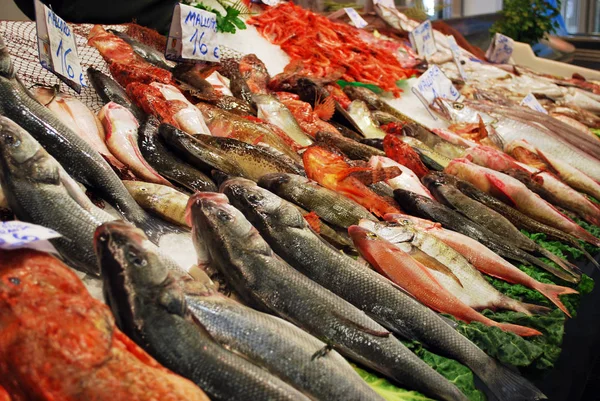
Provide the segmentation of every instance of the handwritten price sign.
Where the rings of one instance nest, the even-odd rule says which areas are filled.
[[[490,62],[499,64],[503,64],[508,62],[513,52],[514,40],[510,38],[499,33],[496,33],[493,39],[491,44],[486,53],[486,57]]]
[[[455,39],[453,35],[448,35],[447,37],[453,57],[455,63],[462,79],[465,81],[468,80],[462,64],[461,63],[461,56],[462,52]]]
[[[539,102],[532,93],[530,93],[521,101],[520,105],[522,106],[526,106],[532,109],[533,110],[546,114],[548,114],[548,112]]]
[[[77,50],[73,33],[67,23],[50,9],[38,0],[35,1],[36,21],[36,25],[38,40],[39,59],[42,66],[55,74],[68,85],[77,92],[80,93],[82,87],[87,86],[80,62],[79,62]]]
[[[416,50],[419,56],[424,57],[428,57],[433,55],[437,50],[433,34],[433,30],[432,28],[431,21],[427,20],[419,25],[414,29],[410,33],[409,38],[411,42],[412,47]]]
[[[178,4],[175,8],[172,21],[167,44],[166,57],[170,59],[188,59],[210,61],[217,62],[220,58],[220,52],[218,44],[218,39],[216,15],[213,13],[182,4]]]
[[[42,242],[45,242],[50,239],[60,237],[61,235],[55,231],[44,227],[19,221],[8,221],[6,222],[0,222],[0,249],[4,249],[8,250],[22,248],[41,248],[36,245],[43,245]]]

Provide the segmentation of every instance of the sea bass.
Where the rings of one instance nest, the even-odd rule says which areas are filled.
[[[441,400],[466,400],[465,396],[453,385],[421,361],[383,327],[369,318],[366,314],[298,272],[277,256],[241,212],[229,204],[224,194],[197,193],[190,202],[192,225],[198,242],[207,245],[212,261],[236,291],[245,301],[270,311],[288,320],[328,343],[345,355],[397,381],[436,397]]]
[[[114,102],[125,107],[134,114],[134,115],[140,124],[146,117],[145,113],[135,104],[130,100],[125,90],[109,76],[96,69],[89,67],[87,70],[87,76],[95,91],[104,103]]]
[[[169,186],[164,186],[159,184],[149,183],[138,181],[124,181],[123,183],[132,196],[142,208],[157,215],[163,219],[183,226],[187,226],[185,218],[185,211],[189,196]]]

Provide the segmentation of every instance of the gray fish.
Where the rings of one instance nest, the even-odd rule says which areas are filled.
[[[186,300],[193,315],[206,329],[215,340],[227,348],[243,355],[254,363],[263,367],[300,390],[313,399],[327,401],[362,401],[383,400],[358,375],[343,357],[333,350],[320,358],[313,357],[327,345],[288,322],[271,315],[256,311],[219,294],[200,294],[192,295],[186,294]]]
[[[258,110],[258,117],[282,129],[288,136],[298,144],[304,147],[309,146],[314,142],[302,129],[288,108],[273,96],[265,94],[254,94],[253,98]]]
[[[385,327],[406,338],[419,340],[425,345],[465,364],[474,371],[499,399],[521,401],[539,399],[544,396],[537,389],[524,379],[505,368],[464,337],[458,333],[438,315],[403,292],[394,284],[379,274],[330,247],[310,231],[299,213],[295,212],[291,204],[245,180],[236,179],[225,185],[225,191],[235,205],[240,207],[277,253],[306,275],[372,316]],[[426,386],[442,385],[438,378],[431,377]],[[414,370],[412,374],[413,379],[426,372]]]
[[[337,148],[345,154],[349,158],[353,160],[360,160],[369,161],[372,156],[385,156],[384,152],[376,148],[349,138],[342,137],[326,132],[318,132],[315,138],[318,142],[333,146]]]
[[[140,123],[145,119],[146,115],[138,106],[131,101],[123,88],[115,81],[111,77],[92,67],[88,67],[87,72],[88,78],[96,92],[105,104],[111,102],[117,103],[131,111],[132,113]]]
[[[114,218],[99,210],[93,214],[73,199],[64,183],[70,179],[56,160],[49,155],[31,135],[6,117],[0,117],[0,181],[10,208],[20,220],[50,228],[60,233],[63,237],[50,240],[70,266],[98,277],[99,271],[96,264],[93,249],[93,235],[97,226]],[[89,202],[88,209],[95,209],[94,205],[83,195],[81,202]]]
[[[314,212],[325,221],[341,228],[347,228],[351,225],[356,224],[362,219],[377,220],[366,208],[350,199],[333,191],[321,186],[317,183],[305,177],[292,174],[280,173],[274,173],[262,176],[258,182],[259,185],[311,212]]]
[[[149,63],[166,70],[171,71],[175,65],[175,63],[167,60],[163,53],[150,46],[140,42],[125,33],[110,29],[108,31],[117,36],[123,40],[132,47],[133,51]]]
[[[191,202],[192,222],[197,239],[206,243],[210,252],[211,260],[245,302],[251,303],[277,314],[309,332],[347,356],[399,382],[433,395],[442,400],[468,400],[459,390],[417,357],[387,331],[361,311],[300,273],[274,254],[270,247],[239,211],[228,203],[226,195],[197,193]],[[327,347],[322,352],[326,353]]]
[[[465,155],[466,150],[465,148],[451,143],[442,138],[420,125],[415,123],[410,123],[402,126],[402,131],[403,135],[412,137],[417,139],[429,147],[434,151],[450,159],[461,157]]]
[[[98,228],[95,235],[95,247],[104,282],[105,296],[122,331],[166,367],[197,384],[214,400],[309,400],[308,398],[278,378],[216,343],[204,327],[198,324],[190,313],[185,298],[185,278],[168,271],[161,256],[154,252],[143,232],[124,222],[106,223]]]

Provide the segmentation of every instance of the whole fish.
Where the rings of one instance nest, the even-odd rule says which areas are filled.
[[[381,126],[384,125],[392,123],[402,123],[402,120],[401,120],[395,116],[389,113],[377,110],[373,110],[371,114],[376,122]]]
[[[340,156],[320,147],[312,146],[303,153],[304,166],[308,177],[322,185],[345,196],[358,203],[377,216],[381,217],[387,213],[396,213],[399,209],[393,202],[378,195],[365,186],[376,182],[395,177],[400,174],[400,170],[394,167],[385,169],[374,170],[368,167],[352,167]]]
[[[364,313],[295,270],[276,255],[241,212],[229,204],[225,195],[197,193],[190,202],[192,224],[198,242],[205,243],[210,252],[211,260],[243,299],[270,311],[288,320],[326,342],[346,356],[399,382],[442,400],[467,400],[459,390],[408,350],[402,343]]]
[[[311,145],[313,141],[302,129],[288,108],[274,97],[275,96],[264,94],[252,95],[258,111],[257,117],[266,121],[280,128],[294,141],[301,146],[305,147]]]
[[[138,132],[138,144],[142,155],[147,162],[157,171],[163,176],[175,183],[191,192],[202,191],[215,191],[216,187],[209,177],[204,174],[190,165],[185,163],[170,151],[158,133],[158,129],[160,123],[156,117],[150,115],[142,124]]]
[[[295,326],[277,317],[256,311],[219,294],[186,294],[186,300],[192,314],[218,343],[246,357],[256,364],[263,367],[303,392],[312,399],[338,401],[361,401],[382,400],[357,374],[343,357],[333,350],[321,358],[314,358],[315,354],[322,350],[326,344]]]
[[[251,399],[288,400],[309,400],[305,396],[284,382],[243,358],[227,350],[213,340],[209,333],[192,318],[185,297],[183,278],[168,271],[159,255],[147,246],[148,241],[143,232],[124,222],[103,224],[95,233],[95,247],[104,282],[104,292],[119,326],[134,341],[168,368],[194,382],[214,400]]]
[[[139,124],[132,113],[126,108],[114,102],[108,102],[100,111],[98,116],[104,127],[106,134],[105,139],[110,151],[138,177],[144,180],[158,184],[165,185],[172,185],[167,181],[160,174],[153,169],[143,157],[138,146],[138,130]]]
[[[518,180],[501,173],[474,164],[465,159],[454,159],[445,171],[473,184],[479,189],[498,197],[506,203],[515,207],[520,211],[541,222],[559,229],[596,246],[600,245],[600,240],[595,237],[539,197]]]
[[[95,276],[99,274],[93,250],[93,235],[96,228],[104,221],[114,219],[103,212],[92,213],[84,208],[70,195],[68,185],[70,179],[56,160],[50,156],[30,134],[6,117],[0,117],[0,180],[10,208],[20,220],[43,226],[54,230],[63,236],[50,240],[68,264],[77,269]],[[84,195],[85,200],[90,203],[89,208],[96,208]]]
[[[512,223],[499,213],[493,210],[464,194],[455,187],[458,180],[454,176],[450,176],[438,172],[424,177],[424,181],[434,194],[437,200],[454,209],[466,217],[486,228],[490,231],[500,236],[521,249],[525,251],[538,253],[550,259],[564,269],[571,273],[577,268],[550,252],[546,250],[521,233]],[[553,270],[554,273],[560,270]]]
[[[141,228],[154,240],[170,230],[166,225],[150,216],[140,208],[124,187],[121,181],[101,155],[57,118],[47,109],[34,99],[17,77],[6,46],[0,38],[0,114],[19,121],[19,125],[35,138],[65,169],[74,179],[97,190],[100,196],[112,205],[129,220],[133,222]]]
[[[315,138],[317,142],[326,144],[330,146],[333,146],[343,152],[346,156],[352,160],[359,160],[368,161],[373,156],[385,156],[384,152],[378,149],[351,139],[336,135],[331,134],[327,132],[318,132]]]
[[[417,139],[433,150],[434,152],[451,159],[458,157],[463,157],[466,149],[464,147],[455,145],[448,141],[433,133],[419,124],[415,123],[404,124],[402,128],[402,134]]]
[[[409,216],[405,215],[386,215],[385,220],[402,224],[412,223],[415,228],[435,237],[451,247],[462,255],[470,263],[480,271],[484,273],[511,283],[520,284],[538,291],[545,296],[568,316],[570,316],[569,312],[561,301],[558,295],[574,294],[578,292],[574,289],[567,287],[539,282],[510,263],[477,241],[460,233],[442,228],[438,224]]]
[[[547,312],[548,308],[536,305],[526,304],[515,300],[501,293],[489,284],[477,269],[472,265],[458,252],[434,236],[417,229],[410,223],[399,223],[375,222],[362,220],[359,225],[393,244],[399,245],[403,249],[402,244],[410,244],[449,268],[454,277],[458,279],[459,285],[471,303],[464,302],[461,296],[457,295],[442,283],[438,278],[443,276],[443,273],[433,275],[443,286],[460,300],[474,309],[480,310],[487,309],[506,309],[529,314]],[[449,281],[445,279],[444,283]]]
[[[232,58],[222,59],[219,68],[219,72],[230,80],[230,88],[234,96],[252,105],[253,105],[252,97],[253,93],[250,89],[247,82],[242,76],[240,72],[240,65],[239,61]]]
[[[405,143],[411,146],[420,156],[422,161],[426,165],[431,169],[440,170],[446,167],[450,163],[451,159],[437,152],[423,142],[416,138],[407,136],[403,136],[399,138]]]
[[[189,196],[169,186],[164,186],[159,184],[149,183],[138,181],[124,181],[123,183],[132,196],[142,208],[157,215],[163,219],[183,226],[188,226],[185,219],[185,211]]]
[[[190,164],[202,170],[208,170],[217,169],[227,174],[244,176],[247,174],[238,163],[219,149],[199,140],[183,131],[169,124],[163,124],[159,126],[158,133],[166,145]]]
[[[142,110],[129,99],[125,90],[115,81],[110,77],[102,72],[91,67],[87,68],[87,74],[88,78],[96,92],[104,103],[113,102],[125,107],[133,114],[140,123],[145,120],[146,116]]]
[[[179,63],[174,67],[173,72],[174,77],[179,81],[188,85],[197,93],[207,96],[212,96],[216,95],[216,91],[212,84],[206,79],[214,67],[208,67],[200,63]]]
[[[394,191],[394,194],[399,203],[410,213],[439,222],[445,227],[457,231],[475,239],[502,256],[525,263],[529,263],[542,268],[568,281],[575,282],[578,280],[567,272],[548,265],[542,261],[515,246],[504,238],[496,234],[445,206],[430,199],[411,192],[399,189]]]
[[[115,35],[123,40],[131,46],[134,52],[148,62],[156,66],[164,69],[170,71],[172,70],[175,64],[173,62],[166,60],[164,53],[161,52],[152,47],[142,43],[131,37],[125,33],[110,29],[106,30]]]
[[[255,94],[261,94],[268,93],[267,86],[270,80],[270,76],[264,63],[254,54],[247,54],[239,59],[239,72],[247,84],[251,92]]]
[[[418,153],[407,143],[403,142],[401,138],[394,135],[387,135],[383,141],[383,148],[387,157],[406,167],[415,173],[420,179],[430,171],[423,163]]]
[[[282,92],[278,92],[277,95],[279,99],[290,111],[304,132],[313,137],[319,132],[326,132],[338,136],[343,136],[335,126],[328,122],[335,112],[335,102],[332,96],[327,97],[326,99],[319,102],[315,102],[315,109],[307,102],[302,101],[298,98],[286,97],[282,96]],[[289,95],[298,97],[294,93]]]
[[[354,100],[349,106],[347,112],[350,117],[359,128],[365,138],[384,138],[386,134],[375,122],[366,104],[360,100]]]
[[[448,313],[461,320],[468,322],[476,321],[492,327],[498,327],[503,330],[523,336],[531,336],[542,335],[539,331],[528,327],[496,322],[480,314],[460,301],[443,287],[439,283],[428,271],[426,267],[417,262],[395,245],[383,239],[373,232],[359,226],[350,226],[349,233],[361,255],[379,272],[393,281],[427,306],[439,312]]]
[[[462,362],[472,369],[500,399],[527,400],[543,397],[539,391],[525,380],[499,364],[471,342],[457,332],[434,312],[400,290],[387,279],[358,262],[323,243],[304,223],[301,215],[287,202],[245,180],[235,179],[224,185],[225,191],[255,225],[277,253],[287,259],[301,272],[369,314],[382,325],[397,334],[409,339],[417,339],[426,345]]]
[[[158,89],[169,105],[172,105],[173,112],[172,117],[174,120],[182,130],[190,134],[201,134],[212,135],[204,120],[202,113],[174,86],[157,82],[152,82],[150,86]]]
[[[301,175],[305,175],[302,166],[295,163],[284,155],[271,152],[266,148],[261,146],[255,146],[245,142],[230,138],[207,136],[195,136],[194,138],[202,142],[218,149],[225,155],[235,161],[241,168],[241,170],[246,177],[258,181],[259,178],[268,173],[281,172]]]
[[[358,100],[363,102],[368,106],[370,110],[384,112],[393,116],[397,119],[404,122],[412,122],[413,120],[409,119],[403,114],[388,104],[375,93],[369,89],[364,87],[348,85],[343,90],[346,95],[352,100]]]
[[[505,217],[514,225],[518,228],[526,230],[531,233],[543,233],[551,238],[561,241],[580,250],[588,260],[600,268],[598,263],[583,247],[576,238],[560,230],[542,223],[530,217],[507,205],[501,201],[486,193],[481,191],[471,184],[460,179],[457,183],[457,188],[466,195],[474,199],[499,213]]]
[[[352,200],[305,177],[297,175],[284,173],[273,173],[262,176],[257,183],[262,187],[287,200],[296,204],[309,211],[314,212],[322,219],[329,223],[342,228],[348,228],[350,225],[357,224],[360,219],[366,219],[377,220],[366,208]]]
[[[7,329],[2,330],[0,348],[0,392],[11,396],[3,399],[17,401],[32,400],[107,401],[116,400],[141,401],[155,400],[184,401],[210,401],[196,385],[164,368],[118,329],[109,308],[103,303],[92,298],[78,276],[53,256],[32,250],[20,249],[10,251],[0,250],[0,326]]]
[[[402,173],[398,176],[384,181],[393,189],[403,189],[414,192],[427,197],[432,198],[432,196],[428,189],[423,185],[416,174],[407,167],[389,158],[380,156],[372,156],[369,162],[369,166],[375,168],[398,167]],[[393,197],[393,190],[392,195]]]
[[[256,144],[262,142],[273,147],[282,152],[296,161],[300,160],[298,154],[274,131],[264,124],[260,124],[238,116],[207,104],[199,103],[195,106],[200,109],[213,136],[222,137],[228,137],[252,144]]]

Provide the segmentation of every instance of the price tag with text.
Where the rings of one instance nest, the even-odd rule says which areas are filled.
[[[184,59],[202,60],[216,62],[220,60],[220,52],[218,42],[219,35],[217,31],[217,25],[216,14],[183,4],[179,4],[175,6],[167,44],[166,57],[173,60]]]
[[[419,25],[411,31],[409,37],[412,46],[421,57],[428,57],[434,54],[437,50],[433,34],[433,30],[432,28],[431,21],[427,20]]]
[[[462,64],[461,63],[461,56],[462,52],[455,39],[453,35],[448,35],[447,37],[453,57],[455,63],[458,69],[460,75],[463,80],[466,81],[467,77]]]
[[[508,62],[512,54],[514,45],[514,40],[510,38],[499,33],[496,33],[486,53],[486,57],[490,62],[498,64],[503,64]]]
[[[36,25],[38,41],[39,60],[42,66],[55,74],[63,81],[78,93],[80,93],[82,87],[87,86],[78,55],[74,34],[66,22],[38,0],[35,3]]]
[[[54,251],[53,247],[46,240],[62,236],[55,231],[41,226],[19,221],[7,221],[5,222],[0,222],[0,249],[11,250],[21,248],[30,248],[48,251]]]
[[[435,64],[424,73],[418,79],[416,83],[411,89],[413,93],[422,103],[435,121],[437,118],[431,111],[429,106],[433,103],[436,98],[443,98],[455,101],[460,99],[461,95],[451,82]]]
[[[344,10],[349,17],[353,23],[357,28],[363,28],[367,26],[368,24],[358,13],[354,8],[344,8]]]
[[[530,93],[521,101],[520,105],[522,106],[526,106],[532,109],[533,110],[546,114],[548,114],[548,112],[539,102],[532,93]]]

